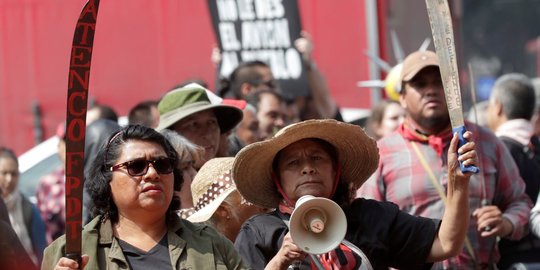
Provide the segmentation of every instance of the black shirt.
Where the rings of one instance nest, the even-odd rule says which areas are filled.
[[[147,252],[144,251],[122,240],[118,239],[119,244],[126,259],[129,265],[130,269],[173,269],[169,253],[168,248],[167,234],[165,234],[158,244],[151,249]]]
[[[348,225],[346,239],[361,249],[367,256],[374,269],[387,269],[391,267],[402,269],[429,269],[431,264],[425,262],[430,251],[438,229],[439,221],[413,216],[399,210],[394,203],[362,199],[356,199],[345,212]],[[235,242],[235,247],[239,252],[246,264],[254,269],[262,269],[277,253],[288,230],[281,217],[289,218],[289,216],[279,212],[275,211],[269,214],[256,215],[244,223]],[[309,262],[305,262],[304,266],[309,266]]]
[[[532,137],[529,145],[525,146],[510,138],[502,136],[500,138],[510,152],[519,169],[520,175],[523,179],[526,185],[526,193],[535,205],[540,188],[540,142],[536,137]]]
[[[536,137],[532,137],[529,145],[525,146],[513,139],[502,136],[500,138],[510,152],[526,185],[525,192],[533,202],[534,205],[538,197],[538,193],[540,189],[540,143]],[[532,234],[529,234],[519,240],[515,241],[503,238],[498,243],[501,256],[500,260],[497,264],[500,269],[508,269],[514,263],[538,262],[540,251],[540,239]]]

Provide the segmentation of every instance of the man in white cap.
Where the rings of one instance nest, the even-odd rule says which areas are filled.
[[[439,69],[439,63],[436,53],[429,51],[418,51],[409,55],[404,61],[400,80],[402,84],[400,96],[400,102],[407,112],[406,120],[395,131],[377,142],[381,159],[374,174],[358,192],[359,196],[394,202],[403,210],[413,215],[440,219],[448,208],[445,196],[445,192],[451,179],[447,172],[447,152],[452,136],[451,125]],[[493,269],[499,258],[497,247],[497,238],[519,239],[525,235],[531,203],[524,191],[525,185],[512,158],[502,142],[492,133],[476,125],[466,122],[465,127],[476,135],[473,140],[478,145],[480,173],[470,177],[470,210],[472,218],[464,214],[459,218],[469,219],[469,226],[464,248],[460,254],[443,262],[435,264],[433,269]]]

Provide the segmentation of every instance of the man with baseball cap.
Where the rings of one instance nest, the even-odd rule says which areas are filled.
[[[215,157],[219,147],[220,139],[220,134],[225,133],[234,128],[242,120],[242,111],[234,106],[226,105],[215,101],[216,98],[221,99],[202,86],[196,83],[192,83],[180,88],[175,89],[166,94],[158,104],[158,109],[160,113],[160,122],[157,130],[167,129],[174,130],[185,137],[192,142],[204,148],[206,161]]]
[[[407,112],[406,118],[396,131],[381,139],[378,143],[380,158],[377,170],[358,192],[358,196],[390,201],[399,205],[401,209],[413,215],[434,218],[441,218],[445,211],[446,191],[450,180],[447,173],[447,152],[452,137],[451,126],[440,73],[437,55],[430,51],[418,51],[411,54],[404,60],[401,81],[400,102]],[[499,258],[497,247],[497,237],[512,239],[519,239],[526,234],[528,214],[532,206],[530,200],[524,192],[525,185],[511,156],[501,141],[492,133],[474,124],[465,122],[467,130],[472,131],[479,155],[480,173],[473,175],[470,180],[470,194],[469,205],[472,216],[469,221],[469,229],[463,250],[459,255],[434,265],[433,269],[493,269]]]

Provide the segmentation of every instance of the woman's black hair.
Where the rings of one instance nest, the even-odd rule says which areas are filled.
[[[108,143],[103,145],[97,154],[93,162],[89,171],[89,176],[85,184],[91,199],[94,203],[92,210],[92,219],[98,215],[102,215],[103,219],[110,219],[112,223],[118,222],[118,210],[112,198],[112,192],[109,184],[112,179],[112,173],[109,169],[115,164],[122,153],[122,149],[125,143],[129,141],[140,141],[153,142],[161,146],[164,150],[167,156],[174,161],[174,190],[179,191],[183,181],[181,172],[177,167],[178,160],[177,153],[167,139],[158,132],[151,128],[139,125],[130,125],[123,128],[108,139]],[[177,214],[174,212],[180,208],[180,199],[175,194],[168,209],[166,219],[168,220],[172,218]]]
[[[343,209],[348,208],[353,198],[353,193],[350,187],[340,178],[337,185],[336,189],[331,199],[343,208]],[[325,151],[329,154],[332,160],[334,166],[333,167],[337,170],[339,160],[339,156],[337,150],[333,145],[326,141],[318,138],[309,138],[307,139],[312,140],[321,145]],[[278,165],[278,161],[281,155],[281,151],[276,154],[273,161],[272,168],[279,180],[281,177],[279,174]]]

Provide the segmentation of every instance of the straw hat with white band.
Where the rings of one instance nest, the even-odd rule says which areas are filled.
[[[192,222],[204,222],[211,218],[214,213],[229,194],[236,190],[236,187],[231,176],[231,170],[234,158],[230,157],[224,158],[214,158],[206,162],[197,173],[191,185],[192,194],[194,207],[196,212],[189,216],[187,219]]]

